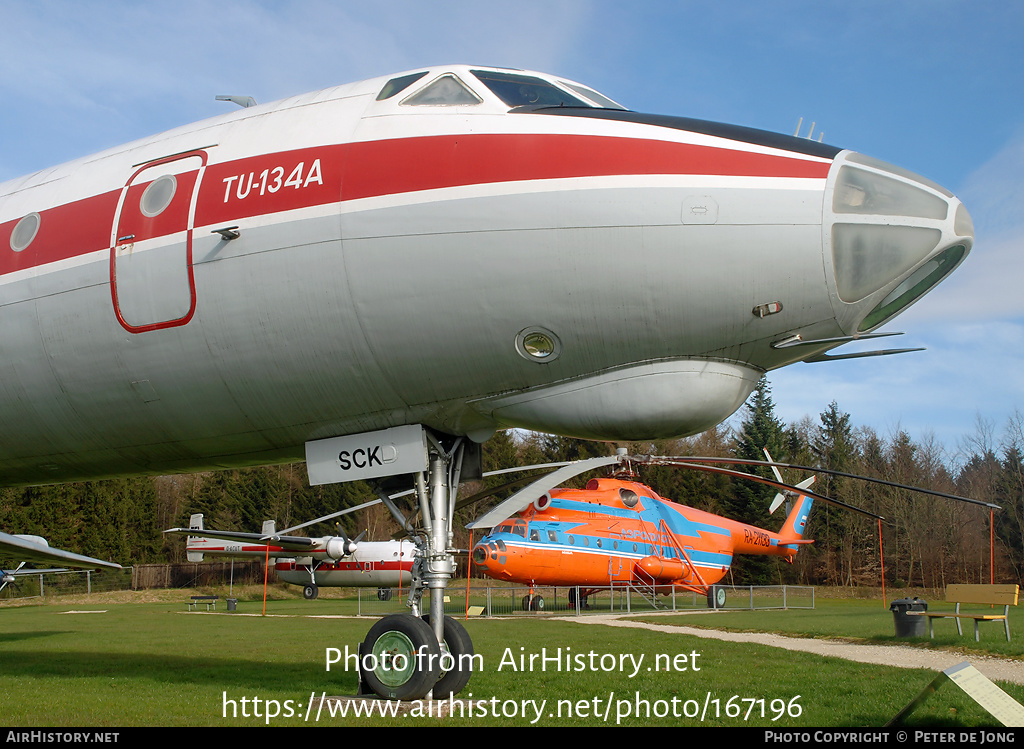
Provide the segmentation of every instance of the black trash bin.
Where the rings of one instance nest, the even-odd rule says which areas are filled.
[[[227,611],[236,611],[237,607],[237,599],[233,598],[226,599],[227,603]]]
[[[912,599],[899,599],[892,602],[890,609],[893,613],[896,637],[919,637],[926,635],[926,625],[927,617],[909,614],[908,612],[927,611],[927,602],[916,597]]]

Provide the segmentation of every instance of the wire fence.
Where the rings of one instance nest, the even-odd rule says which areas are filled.
[[[263,562],[259,560],[222,560],[217,562],[137,565],[119,570],[67,570],[59,572],[35,573],[31,570],[22,570],[12,582],[0,590],[0,600],[38,598],[120,591],[152,589],[180,589],[241,585],[262,584],[264,580]]]
[[[131,589],[132,575],[131,567],[120,570],[71,570],[41,574],[20,574],[0,592],[0,599],[18,599],[111,592]]]
[[[667,586],[655,593],[641,587],[625,585],[580,589],[569,587],[546,587],[478,586],[465,587],[454,584],[445,589],[444,613],[454,616],[534,616],[548,614],[611,614],[701,610],[710,608],[707,595]],[[813,586],[715,586],[725,592],[725,604],[715,607],[724,610],[814,609],[815,595]],[[381,590],[359,589],[359,615],[378,616],[407,611],[408,590],[390,589]],[[423,611],[429,611],[429,595],[425,595],[421,607]]]
[[[444,613],[455,616],[505,617],[511,616],[611,614],[701,610],[709,608],[708,596],[670,586],[655,589],[629,585],[620,585],[591,588],[470,585],[455,579],[445,590]],[[186,563],[170,565],[141,565],[121,570],[77,571],[22,575],[0,592],[0,600],[58,596],[159,588],[205,588],[263,583],[262,563],[254,561],[236,562],[225,561],[213,563]],[[715,586],[716,590],[725,592],[725,601],[715,608],[726,610],[814,609],[815,589],[810,586],[776,586]],[[358,614],[368,616],[380,616],[408,611],[408,589],[357,588]],[[429,591],[421,604],[422,611],[429,611]]]

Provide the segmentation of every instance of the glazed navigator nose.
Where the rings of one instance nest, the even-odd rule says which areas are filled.
[[[826,256],[831,255],[830,271],[836,319],[848,334],[862,333],[877,328],[924,295],[963,261],[973,245],[974,229],[968,210],[950,191],[920,176],[858,153],[844,152],[837,158],[829,176],[824,205],[823,240]]]

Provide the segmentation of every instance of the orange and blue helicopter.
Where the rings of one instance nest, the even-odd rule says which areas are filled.
[[[596,590],[619,584],[640,585],[664,594],[676,588],[707,595],[709,608],[724,606],[726,589],[718,584],[727,574],[736,555],[777,556],[792,564],[800,546],[814,542],[803,537],[812,505],[816,499],[881,520],[880,516],[810,491],[814,475],[794,486],[783,483],[778,467],[790,465],[767,461],[777,480],[699,463],[710,459],[620,455],[594,459],[563,467],[519,492],[467,526],[492,529],[472,549],[473,566],[495,579],[531,586],[529,595],[524,598],[523,606],[539,611],[545,602],[532,591],[535,586],[570,587],[570,604],[583,604]],[[786,520],[777,533],[706,512],[659,496],[652,488],[638,481],[631,464],[639,463],[681,466],[739,477],[773,486],[779,491],[769,510],[773,513],[787,498],[792,503]],[[553,488],[576,474],[618,463],[611,477],[591,479],[584,489]],[[977,501],[916,488],[914,490],[960,500]],[[717,462],[760,463],[756,461],[724,459]],[[838,471],[807,470],[849,476]]]

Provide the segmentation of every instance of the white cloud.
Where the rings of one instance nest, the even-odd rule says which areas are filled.
[[[478,2],[425,3],[403,0],[382,4],[341,3],[316,0],[282,2],[178,0],[174,2],[135,3],[122,0],[64,2],[6,0],[0,30],[0,98],[0,143],[10,172],[0,171],[0,178],[12,177],[224,111],[213,99],[218,94],[251,95],[261,102],[420,66],[456,62],[517,66],[562,72],[586,34],[590,5],[583,2],[547,3],[533,0],[482,10]]]

